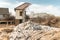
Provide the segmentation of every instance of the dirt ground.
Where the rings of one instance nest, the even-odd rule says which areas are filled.
[[[0,40],[9,40],[9,36],[12,31],[14,27],[14,25],[10,25],[0,24]]]

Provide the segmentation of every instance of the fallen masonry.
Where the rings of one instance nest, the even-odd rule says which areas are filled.
[[[60,40],[60,28],[50,27],[51,26],[40,25],[36,23],[29,21],[18,25],[17,25],[11,33],[9,37],[9,40]]]

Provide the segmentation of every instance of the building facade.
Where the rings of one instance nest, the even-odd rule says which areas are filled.
[[[0,24],[8,24],[6,25],[11,24],[15,23],[14,22],[14,20],[10,20],[10,16],[11,17],[9,13],[9,9],[7,8],[0,8]]]

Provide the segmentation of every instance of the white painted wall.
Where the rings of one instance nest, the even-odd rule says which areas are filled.
[[[20,11],[23,11],[21,10],[16,10],[16,19],[23,19],[23,16],[20,16]]]

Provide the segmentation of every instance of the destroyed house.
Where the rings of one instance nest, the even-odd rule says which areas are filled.
[[[26,21],[26,8],[30,5],[32,4],[25,2],[27,3],[23,3],[23,4],[18,6],[15,8],[16,16],[15,15],[16,20],[15,21],[15,25],[17,25]]]

